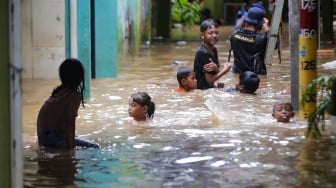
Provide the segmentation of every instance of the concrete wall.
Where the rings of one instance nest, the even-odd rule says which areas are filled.
[[[130,0],[125,0],[121,1],[118,1],[118,18],[119,22],[117,28],[118,26],[118,34],[117,38],[118,42],[119,50],[123,55],[128,52],[133,53],[137,53],[139,49],[140,44],[144,41],[150,41],[151,33],[151,0],[136,0],[138,1]]]
[[[33,64],[32,53],[32,16],[31,12],[32,6],[32,0],[24,0],[26,1],[21,1],[21,14],[22,20],[21,18],[22,40],[22,58],[23,68],[22,77],[25,78],[32,78],[33,72],[32,73],[33,67],[32,69]]]
[[[58,74],[57,72],[59,64],[65,59],[65,18],[65,0],[23,0],[22,2],[22,48],[23,78],[38,79],[58,79]],[[128,52],[135,53],[139,50],[141,43],[145,40],[150,40],[150,26],[151,0],[119,0],[121,1],[116,1],[118,5],[117,14],[118,17],[116,27],[114,31],[117,31],[117,39],[110,42],[117,47],[120,54],[127,54]],[[95,7],[97,12],[99,11],[99,7]],[[95,61],[96,65],[99,64],[99,61]],[[95,74],[99,76],[100,72]],[[110,57],[114,59],[118,57]],[[110,11],[115,11],[114,9]]]
[[[57,72],[59,64],[64,60],[65,54],[64,43],[65,45],[64,36],[64,0],[26,0],[22,2],[22,57],[24,73],[23,74],[23,78],[46,79],[58,78],[58,74]]]

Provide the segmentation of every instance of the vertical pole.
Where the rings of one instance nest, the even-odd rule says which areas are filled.
[[[316,15],[317,27],[316,25],[317,31],[317,49],[320,49],[321,36],[320,31],[320,27],[319,27],[321,23],[320,16],[321,12],[320,14],[321,4],[322,3],[317,2],[317,7],[316,11],[317,17]]]
[[[91,19],[91,51],[91,78],[96,78],[95,69],[95,61],[96,57],[95,48],[96,50],[95,43],[95,11],[95,0],[90,0],[90,7],[91,13],[90,11]]]
[[[11,175],[12,179],[11,183],[12,187],[23,187],[23,172],[22,133],[22,95],[21,74],[22,70],[21,55],[21,4],[20,0],[11,0],[10,3],[10,61],[10,100],[11,108],[10,112],[11,130]]]
[[[299,97],[301,102],[302,95],[308,84],[317,77],[317,41],[318,37],[317,14],[318,0],[300,0],[300,23],[299,46]],[[316,91],[312,92],[314,93],[309,93],[307,98],[305,106],[300,105],[299,112],[299,118],[308,118],[312,112],[316,107]]]
[[[117,34],[118,28],[117,24],[125,21],[118,17],[118,1],[104,0],[100,0],[98,1],[94,1],[95,14],[94,18],[95,30],[94,32],[95,36],[95,75],[97,78],[101,78],[116,77],[117,71],[117,48],[118,44],[117,39]],[[133,17],[130,19],[134,19]]]
[[[298,69],[298,55],[299,57],[298,48],[299,24],[299,8],[298,1],[300,0],[292,0],[287,2],[289,3],[288,7],[289,9],[288,17],[292,19],[288,19],[289,32],[289,36],[290,58],[290,78],[291,84],[290,88],[291,94],[291,102],[296,112],[299,108],[298,81],[299,80],[298,75],[299,70]]]
[[[333,116],[336,116],[336,80],[334,80],[331,82],[332,86],[331,87],[330,102],[327,108],[328,113]],[[336,127],[335,124],[336,126],[336,122],[333,123],[334,127]]]
[[[91,78],[91,39],[90,41],[91,34],[90,29],[91,31],[90,4],[90,0],[79,0],[81,1],[73,0],[65,0],[65,50],[66,58],[71,58],[69,57],[77,58],[81,61],[84,67],[85,71],[85,88],[84,99],[90,98]]]
[[[0,92],[0,144],[1,151],[0,156],[0,169],[1,173],[0,178],[0,183],[1,187],[11,187],[11,152],[10,148],[11,144],[10,139],[11,132],[10,131],[10,99],[9,62],[9,28],[9,0],[0,1],[0,23],[1,27],[0,32],[0,49],[1,53],[0,60],[0,83],[1,87]]]
[[[70,0],[65,0],[64,3],[65,7],[64,11],[65,9],[65,58],[70,58],[71,56],[71,40],[70,42],[71,36],[71,32],[70,15]]]
[[[77,2],[77,23],[71,25],[77,25],[76,35],[78,38],[74,37],[72,37],[77,39],[77,40],[76,44],[75,41],[71,41],[72,45],[76,46],[77,50],[76,51],[78,54],[78,58],[82,63],[84,67],[85,71],[85,88],[86,88],[84,96],[85,100],[90,98],[91,78],[91,29],[90,4],[90,0],[71,0]]]
[[[70,47],[71,57],[76,58],[78,57],[77,38],[78,37],[77,35],[77,0],[70,0]]]

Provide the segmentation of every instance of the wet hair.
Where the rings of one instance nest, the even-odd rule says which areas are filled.
[[[202,22],[200,26],[200,32],[202,32],[202,33],[206,31],[208,29],[213,26],[217,28],[218,28],[218,24],[213,20],[211,19],[207,19],[203,21]]]
[[[276,106],[280,104],[285,104],[283,103],[288,104],[289,104],[292,112],[294,109],[293,105],[292,104],[289,100],[283,99],[280,100],[276,101],[273,105],[273,110],[271,111],[275,112],[275,110]]]
[[[61,81],[61,85],[57,87],[53,90],[52,95],[53,96],[59,91],[64,88],[68,88],[73,90],[78,93],[81,97],[81,101],[84,108],[84,92],[85,88],[84,77],[84,68],[82,64],[78,59],[72,58],[68,58],[62,62],[59,68],[59,76]]]
[[[258,89],[260,80],[258,75],[255,73],[251,71],[245,71],[239,75],[239,80],[240,84],[244,86],[242,92],[244,93],[248,93],[252,94]]]
[[[145,92],[136,92],[131,95],[132,100],[142,106],[148,106],[148,110],[146,115],[148,119],[153,119],[154,114],[155,110],[155,103],[152,101],[150,96]]]
[[[190,73],[194,72],[192,68],[188,67],[180,67],[177,72],[177,80],[180,86],[181,84],[182,86],[182,80],[187,78]]]

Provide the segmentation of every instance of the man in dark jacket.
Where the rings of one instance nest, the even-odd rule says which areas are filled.
[[[265,9],[258,7],[252,6],[244,16],[244,20],[240,28],[236,30],[234,30],[230,37],[231,48],[233,52],[234,57],[233,72],[239,74],[246,71],[251,71],[261,75],[267,75],[266,67],[264,61],[265,51],[267,46],[268,36],[268,29],[269,31],[268,21],[265,17]],[[262,29],[265,33],[260,33]]]

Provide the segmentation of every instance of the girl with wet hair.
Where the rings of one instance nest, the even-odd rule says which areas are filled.
[[[75,136],[75,124],[80,104],[84,107],[84,101],[83,97],[85,88],[84,85],[84,69],[80,61],[73,58],[69,58],[62,62],[59,68],[59,76],[61,81],[61,85],[57,86],[52,92],[51,96],[47,99],[40,109],[37,120],[37,132],[39,145],[41,146],[57,148],[66,148],[71,149],[76,146],[85,147],[91,147],[98,148],[98,145],[87,140],[79,138]]]
[[[52,95],[54,95],[61,90],[65,88],[68,88],[73,90],[78,93],[81,97],[81,103],[84,108],[84,94],[85,86],[84,69],[80,61],[74,58],[68,58],[70,59],[67,59],[60,65],[59,70],[59,76],[62,84],[54,89],[52,93]]]
[[[136,121],[141,121],[152,120],[154,115],[155,109],[155,103],[152,101],[150,96],[145,92],[136,92],[131,95],[129,102],[129,109],[128,107],[129,116],[134,118],[133,119]]]

